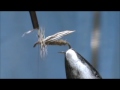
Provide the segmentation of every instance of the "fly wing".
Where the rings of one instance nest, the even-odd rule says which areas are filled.
[[[65,36],[74,32],[74,29],[73,31],[69,30],[64,30],[66,31],[59,32],[50,36],[47,37],[43,40],[48,41],[54,41],[59,39],[63,37],[64,36]]]

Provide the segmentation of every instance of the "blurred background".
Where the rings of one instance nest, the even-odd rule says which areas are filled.
[[[75,30],[75,32],[71,34],[64,37],[64,39],[68,41],[74,49],[78,52],[85,58],[95,67],[102,77],[102,78],[109,79],[116,78],[120,78],[120,12],[118,11],[99,11],[101,12],[95,11],[36,11],[40,27],[46,28],[45,29],[45,36],[51,35],[60,31],[69,30]],[[32,30],[33,28],[29,12],[27,11],[1,11],[0,14],[0,78],[8,78],[13,79],[17,78],[26,79],[36,78],[49,79],[65,79],[66,77],[65,73],[64,56],[64,55],[57,52],[61,51],[65,51],[69,48],[66,46],[48,46],[48,52],[47,56],[43,59],[40,58],[40,54],[39,52],[40,50],[38,46],[34,48],[33,47],[34,43],[38,40],[37,35],[37,31],[35,31],[23,37],[22,38],[23,33],[29,30]]]

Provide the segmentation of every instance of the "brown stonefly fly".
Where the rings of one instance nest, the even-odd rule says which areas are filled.
[[[74,30],[67,30],[55,33],[55,34],[45,37],[45,30],[41,28],[39,29],[38,30],[38,41],[35,43],[33,47],[36,47],[36,45],[40,45],[40,50],[41,48],[40,53],[41,57],[44,57],[47,53],[47,45],[60,45],[58,46],[64,45],[68,45],[69,48],[71,48],[70,44],[65,40],[61,39],[63,37],[76,31]],[[28,34],[32,32],[33,31],[35,30],[31,30],[26,32],[22,35],[25,36],[23,35]]]

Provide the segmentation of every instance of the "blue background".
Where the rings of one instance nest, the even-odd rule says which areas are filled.
[[[25,36],[26,37],[21,37],[23,33],[29,30],[33,29],[33,28],[30,16],[28,11],[5,11],[7,12],[1,11],[0,14],[0,68],[0,78],[55,78],[53,79],[58,78],[62,79],[66,78],[65,73],[64,59],[64,55],[57,53],[60,51],[65,51],[69,48],[66,46],[48,46],[48,53],[46,57],[42,60],[40,57],[39,51],[40,51],[39,47],[33,48],[33,44],[37,41],[37,31],[34,32]],[[68,41],[69,41],[72,47],[83,56],[92,64],[92,56],[91,39],[94,28],[94,12],[80,11],[73,12],[63,11],[53,11],[55,12],[49,11],[50,12],[36,11],[39,23],[41,27],[45,28],[45,36],[51,35],[57,32],[65,30],[75,30],[77,31],[63,38]],[[103,78],[120,78],[120,12],[115,11],[113,12],[107,12],[103,11],[105,12],[100,12],[100,24],[99,28],[100,36],[100,42],[98,56],[98,65],[96,68],[99,72]]]

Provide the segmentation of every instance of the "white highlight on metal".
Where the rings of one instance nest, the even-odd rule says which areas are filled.
[[[78,71],[80,74],[79,78],[86,78],[86,79],[88,78],[88,79],[92,79],[95,78],[95,77],[92,75],[92,73],[91,73],[90,69],[87,66],[86,64],[83,64],[81,61],[81,60],[79,60],[79,58],[77,57],[76,52],[73,50],[72,49],[69,49],[66,51],[66,58],[67,58],[67,60],[69,63],[72,66],[73,70],[72,70],[72,73],[76,74],[77,75],[77,73],[76,72]],[[76,71],[76,70],[78,70]]]

